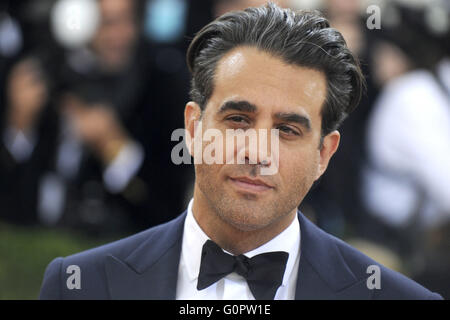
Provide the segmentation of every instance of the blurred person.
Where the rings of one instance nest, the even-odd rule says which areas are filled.
[[[25,220],[52,226],[66,226],[94,234],[115,233],[134,231],[169,220],[180,207],[184,189],[167,185],[167,181],[177,177],[183,179],[165,154],[170,154],[170,132],[181,125],[171,116],[178,94],[183,91],[176,82],[172,82],[153,66],[152,51],[140,37],[139,30],[138,3],[134,1],[101,0],[97,2],[100,15],[100,23],[90,42],[86,46],[62,51],[60,62],[56,58],[49,66],[35,59],[24,60],[14,68],[10,78],[11,92],[8,107],[11,121],[6,124],[5,134],[6,158],[14,158],[12,163],[23,163],[14,171],[23,176],[19,179],[5,179],[2,197],[9,203],[2,215],[13,221],[20,222]],[[10,186],[28,184],[28,195]],[[162,94],[159,88],[171,85],[172,95]],[[23,165],[33,168],[33,178],[27,177]],[[49,62],[55,54],[48,48],[44,61]],[[42,132],[33,131],[34,126],[43,127]],[[52,115],[48,119],[41,116],[48,113]],[[1,168],[7,171],[11,168],[5,165]],[[24,207],[19,215],[19,207]]]
[[[179,187],[168,186],[167,181],[177,177],[182,180],[182,172],[170,162],[170,132],[181,125],[179,118],[170,117],[183,90],[178,83],[155,68],[151,48],[140,38],[139,29],[138,2],[121,0],[122,1],[102,0],[98,2],[101,17],[100,24],[86,51],[82,49],[69,57],[66,71],[74,78],[65,75],[66,82],[61,86],[62,98],[60,108],[68,122],[69,129],[73,130],[76,138],[89,147],[102,166],[103,175],[95,177],[93,170],[82,179],[77,179],[82,183],[77,188],[83,193],[85,188],[94,188],[87,197],[86,202],[91,203],[99,200],[105,204],[105,208],[90,207],[77,209],[89,215],[94,215],[93,211],[103,211],[105,216],[111,216],[114,209],[109,205],[108,194],[114,194],[119,201],[112,204],[137,223],[140,229],[169,220],[173,216],[172,212],[181,207],[184,190]],[[126,229],[119,220],[116,229]],[[105,228],[101,220],[97,222],[99,228]],[[86,68],[91,62],[91,69],[83,70],[80,66]],[[156,199],[165,201],[155,203]],[[64,93],[68,92],[68,100]]]
[[[414,8],[407,6],[396,5],[390,10],[396,10],[400,18],[397,25],[387,28],[377,49],[376,62],[377,69],[376,76],[377,82],[384,85],[372,112],[367,130],[368,163],[364,171],[362,192],[364,203],[370,214],[367,218],[367,236],[386,246],[395,249],[404,262],[404,268],[415,279],[438,291],[446,298],[450,297],[450,165],[450,148],[448,142],[450,138],[450,58],[445,44],[450,38],[450,19],[449,8],[444,5],[440,10],[435,7]],[[440,12],[433,21],[427,20],[427,13],[436,9]],[[445,26],[438,32],[433,29],[433,22]],[[439,19],[445,19],[443,24]]]
[[[362,93],[364,79],[357,61],[347,47],[341,34],[330,26],[327,20],[316,12],[292,11],[270,3],[265,6],[225,14],[204,27],[191,42],[187,55],[187,62],[192,75],[192,100],[186,104],[184,114],[189,152],[194,158],[196,178],[194,196],[183,214],[170,222],[107,245],[64,258],[58,257],[50,263],[45,273],[40,298],[47,299],[283,299],[440,299],[439,295],[431,292],[403,276],[384,267],[312,224],[297,208],[314,183],[325,171],[331,158],[338,148],[340,136],[337,128],[357,106]],[[228,163],[218,163],[208,164],[201,161],[211,144],[201,144],[199,153],[195,152],[204,130],[197,126],[199,122],[207,129],[219,131],[256,129],[265,130],[278,129],[280,150],[271,149],[271,155],[263,155],[245,144],[226,149],[225,156],[245,160],[242,164]],[[367,283],[369,278],[367,271],[370,265],[377,265],[381,273],[381,286],[373,291]],[[69,265],[77,265],[81,271],[78,288],[69,289],[66,270]],[[273,165],[278,169],[273,175],[264,175],[262,170]],[[275,154],[279,156],[279,164],[275,164]]]
[[[0,205],[2,209],[0,213],[1,218],[14,222],[24,224],[34,224],[36,220],[35,210],[37,201],[36,193],[39,176],[48,167],[49,155],[53,153],[54,148],[52,146],[55,142],[52,137],[55,129],[55,123],[50,116],[51,112],[44,107],[48,97],[48,91],[43,76],[42,68],[37,60],[27,59],[13,67],[6,81],[3,115],[0,127],[1,131],[0,152],[0,168],[2,178],[0,182]],[[45,131],[43,124],[45,119]]]

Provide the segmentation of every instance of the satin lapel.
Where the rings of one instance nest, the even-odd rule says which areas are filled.
[[[182,237],[186,211],[180,217],[166,224],[156,227],[149,235],[147,239],[124,260],[118,258],[111,255],[106,258],[105,267],[109,289],[110,299],[134,299],[138,300],[149,299],[166,299],[171,300],[175,299],[178,273],[178,267],[180,258]]]
[[[357,279],[346,263],[338,248],[330,236],[316,226],[299,212],[299,217],[301,233],[301,240],[300,259],[295,298],[298,299],[370,299],[373,293],[372,291],[367,289],[366,282],[366,278],[361,279]]]

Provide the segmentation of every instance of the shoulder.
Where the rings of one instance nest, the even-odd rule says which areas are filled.
[[[74,264],[86,267],[89,269],[94,268],[103,263],[104,258],[109,255],[112,255],[120,259],[124,259],[128,256],[146,240],[164,231],[164,230],[169,224],[169,222],[143,231],[125,238],[91,249],[74,254],[63,258],[63,265],[67,265]]]
[[[84,290],[71,290],[69,299],[90,299],[90,296],[85,296],[86,292],[94,296],[108,298],[108,291],[105,274],[105,262],[108,256],[113,256],[120,260],[125,260],[137,249],[142,245],[150,241],[156,246],[158,246],[158,239],[163,240],[167,230],[171,228],[179,219],[178,218],[169,222],[143,231],[133,235],[95,248],[84,251],[65,257],[59,257],[54,259],[47,267],[45,272],[39,299],[65,299],[67,281],[70,276],[75,270],[79,270],[82,275],[83,282],[82,283]]]
[[[440,295],[432,292],[399,272],[392,270],[379,263],[343,241],[331,235],[325,233],[329,241],[333,242],[338,249],[347,265],[350,269],[357,279],[367,279],[367,282],[371,281],[371,277],[379,277],[379,282],[377,287],[373,289],[373,299],[392,300],[416,300],[443,299]]]

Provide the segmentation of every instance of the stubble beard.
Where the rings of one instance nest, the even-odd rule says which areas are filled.
[[[199,190],[207,202],[210,208],[221,221],[237,230],[244,232],[253,232],[267,228],[296,209],[306,194],[309,189],[308,184],[308,178],[305,177],[297,183],[292,192],[285,192],[285,194],[276,194],[275,197],[271,196],[273,201],[263,196],[256,197],[255,195],[241,193],[237,197],[229,193],[234,192],[226,189],[223,185],[229,182],[222,183],[219,187],[208,180],[204,179],[197,180]],[[203,176],[211,176],[204,172],[205,168],[197,168],[197,170],[202,171]],[[271,192],[283,193],[283,192],[272,190]]]

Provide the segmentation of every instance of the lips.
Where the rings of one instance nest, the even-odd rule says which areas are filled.
[[[230,178],[230,179],[234,186],[241,190],[254,193],[258,193],[267,191],[273,189],[274,187],[267,183],[259,179],[254,179],[247,177],[233,177],[235,178]]]

